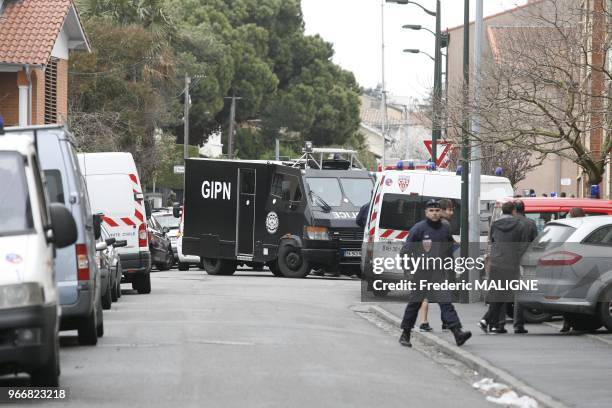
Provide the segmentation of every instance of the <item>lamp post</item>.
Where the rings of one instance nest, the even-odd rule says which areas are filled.
[[[436,31],[432,32],[435,36],[434,78],[433,113],[432,128],[432,161],[437,164],[437,145],[438,141],[441,137],[440,114],[440,103],[442,95],[441,76],[442,71],[441,56],[442,37],[441,32],[441,4],[440,0],[436,0],[436,12],[427,9],[420,4],[409,0],[386,0],[386,2],[400,4],[413,4],[419,7],[425,12],[431,16],[436,17]],[[423,27],[414,25],[410,25],[403,28],[418,29],[423,29]]]
[[[404,49],[403,52],[407,53],[420,54],[418,53],[423,54],[430,58],[431,60],[435,62],[435,58],[428,53],[418,49]]]

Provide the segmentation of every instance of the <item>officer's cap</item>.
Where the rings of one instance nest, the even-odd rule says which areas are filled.
[[[434,199],[429,199],[426,204],[426,208],[440,208],[440,206],[439,201]]]

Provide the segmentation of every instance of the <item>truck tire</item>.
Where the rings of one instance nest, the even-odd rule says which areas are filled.
[[[286,244],[280,247],[278,254],[278,267],[283,276],[289,278],[304,278],[311,272],[311,265],[302,255],[300,249],[292,245]]]
[[[236,269],[236,264],[234,261],[218,259],[210,258],[203,258],[202,263],[205,271],[210,275],[233,275]]]
[[[59,351],[59,337],[56,331],[54,334],[53,345],[48,360],[40,367],[37,370],[30,373],[30,387],[58,387],[59,385],[60,368]]]
[[[595,331],[601,327],[602,323],[598,314],[594,315],[581,314],[575,313],[569,313],[564,315],[564,317],[573,329],[577,331],[584,331],[588,332]]]
[[[110,310],[112,306],[112,293],[111,282],[109,282],[107,286],[107,288],[104,294],[102,295],[101,300],[102,308],[105,310]],[[110,281],[110,276],[109,279]]]
[[[148,274],[143,274],[135,276],[135,288],[139,294],[150,294],[151,292],[151,287],[150,274],[146,273]]]
[[[79,344],[84,345],[96,345],[98,340],[97,331],[96,318],[95,313],[96,315],[95,307],[90,314],[90,315],[83,319],[80,323],[78,327],[78,338]]]
[[[178,270],[181,271],[188,271],[190,266],[189,263],[178,262]]]
[[[601,301],[598,304],[598,313],[601,321],[607,330],[612,332],[612,285],[605,290],[600,298]]]
[[[283,277],[283,275],[279,269],[277,261],[275,261],[267,264],[268,267],[274,276],[279,277]]]
[[[104,325],[103,321],[97,326],[96,331],[98,338],[100,338],[104,336]]]
[[[117,289],[117,283],[115,279],[111,280],[112,285],[111,286],[111,301],[113,302],[117,302],[118,298]]]

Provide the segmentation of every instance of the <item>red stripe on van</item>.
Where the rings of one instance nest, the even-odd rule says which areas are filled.
[[[403,231],[399,233],[396,238],[398,239],[402,239],[406,238],[409,234],[409,232],[407,231]]]
[[[144,218],[142,214],[142,213],[137,210],[135,210],[135,212],[134,216],[139,220],[142,222],[144,222]]]
[[[389,229],[388,230],[384,230],[386,231],[380,235],[383,238],[388,238],[393,232],[393,230]]]
[[[111,227],[117,227],[120,225],[117,223],[112,219],[107,217],[103,217],[103,221]]]
[[[130,179],[136,184],[138,184],[138,180],[135,174],[129,174]]]
[[[379,203],[381,194],[380,193],[378,194],[377,195],[375,199],[375,204],[378,204]]]
[[[375,228],[371,228],[369,231],[369,235],[372,236],[375,234]]]
[[[127,225],[130,226],[134,226],[136,225],[130,218],[125,217],[123,218],[120,219]]]
[[[371,221],[376,220],[377,216],[377,213],[375,212],[373,212],[371,217]]]

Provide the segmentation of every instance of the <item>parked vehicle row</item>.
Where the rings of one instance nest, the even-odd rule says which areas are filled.
[[[0,123],[0,181],[4,188],[0,203],[0,263],[3,272],[0,276],[0,375],[24,372],[30,374],[32,386],[57,386],[59,381],[59,330],[77,330],[80,345],[95,345],[104,332],[103,309],[109,309],[121,295],[121,282],[130,282],[139,293],[151,293],[150,277],[151,259],[147,229],[147,216],[137,170],[131,155],[126,153],[77,154],[73,137],[65,128],[58,126],[17,127],[4,129]]]

